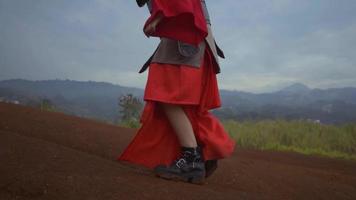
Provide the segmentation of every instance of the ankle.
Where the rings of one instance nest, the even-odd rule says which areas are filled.
[[[192,153],[195,154],[200,153],[201,151],[200,146],[191,147],[189,146],[181,146],[181,151],[183,152],[187,151]]]
[[[202,159],[201,151],[200,146],[192,147],[188,147],[182,146],[181,149],[183,156],[184,157],[190,162],[194,162],[203,160]]]
[[[198,146],[181,146],[181,150],[184,151],[192,151],[196,150]]]

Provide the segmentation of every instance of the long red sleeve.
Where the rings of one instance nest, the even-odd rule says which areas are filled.
[[[155,32],[149,35],[155,37],[165,37],[181,41],[192,44],[197,45],[208,35],[207,27],[200,0],[152,0],[152,13],[146,22],[144,28],[154,20],[158,15],[164,16],[157,26]]]

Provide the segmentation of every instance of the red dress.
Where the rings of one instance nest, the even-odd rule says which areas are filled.
[[[202,147],[204,160],[222,159],[228,156],[233,152],[235,145],[235,141],[229,137],[219,120],[209,112],[209,110],[220,107],[221,103],[214,66],[213,55],[207,46],[204,57],[199,68],[189,66],[155,63],[151,63],[148,69],[148,77],[144,94],[145,106],[140,118],[141,126],[134,138],[124,151],[117,159],[121,161],[126,161],[145,166],[149,168],[153,168],[160,164],[170,165],[180,154],[181,146],[177,137],[164,112],[157,102],[177,104],[181,105],[192,125],[195,136],[198,144]]]

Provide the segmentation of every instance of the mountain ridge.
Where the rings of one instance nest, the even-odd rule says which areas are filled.
[[[294,83],[274,92],[258,93],[254,93],[243,91],[221,89],[220,94],[223,106],[212,111],[212,112],[222,119],[230,119],[243,120],[250,119],[254,120],[283,118],[288,119],[305,119],[320,120],[325,123],[333,123],[356,122],[356,108],[356,88],[352,87],[323,89],[315,88],[311,88],[301,83]],[[81,81],[65,79],[45,80],[8,79],[0,81],[0,98],[14,101],[18,101],[22,104],[28,104],[34,106],[38,105],[42,99],[49,99],[64,112],[79,116],[100,119],[114,123],[120,119],[118,103],[119,96],[130,93],[138,97],[143,101],[144,90],[139,88],[123,86],[106,82],[86,81]]]

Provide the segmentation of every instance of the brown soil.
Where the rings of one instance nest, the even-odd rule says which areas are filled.
[[[294,153],[268,152],[237,148],[232,156],[223,160],[219,161],[219,167],[215,173],[207,179],[205,185],[195,185],[187,183],[168,181],[155,177],[150,170],[140,167],[118,162],[116,158],[131,140],[137,130],[119,127],[95,121],[58,113],[48,112],[24,106],[0,103],[0,199],[102,199],[106,200],[115,199],[261,199],[356,199],[356,162],[326,158],[306,156]]]

